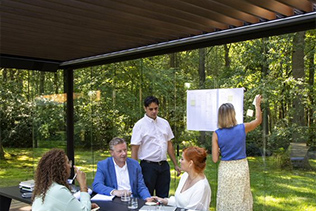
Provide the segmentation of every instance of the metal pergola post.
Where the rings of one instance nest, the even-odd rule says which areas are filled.
[[[73,164],[75,164],[74,153],[74,113],[73,92],[74,78],[73,74],[74,70],[72,69],[65,69],[64,72],[64,87],[67,99],[66,104],[66,131],[67,137],[66,135],[67,143],[67,155],[69,159],[73,161]],[[72,168],[72,174],[71,174],[73,177],[73,170]]]

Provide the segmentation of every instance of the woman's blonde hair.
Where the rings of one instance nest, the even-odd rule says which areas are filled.
[[[229,128],[234,126],[237,125],[236,115],[234,107],[231,103],[225,103],[221,105],[218,111],[218,128]]]

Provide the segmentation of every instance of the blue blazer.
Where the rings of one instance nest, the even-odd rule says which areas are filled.
[[[109,195],[111,191],[118,188],[117,179],[113,159],[114,158],[110,157],[97,163],[97,171],[94,179],[93,186],[93,191],[100,194]],[[142,173],[141,168],[139,164],[135,159],[127,158],[126,162],[129,175],[130,184],[132,193],[134,197],[145,199],[151,196],[144,182]]]

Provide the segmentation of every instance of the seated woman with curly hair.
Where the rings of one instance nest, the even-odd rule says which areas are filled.
[[[67,211],[72,210],[78,210],[90,211],[92,207],[97,209],[98,205],[94,203],[91,204],[90,197],[86,183],[86,177],[85,173],[81,171],[76,167],[74,167],[77,174],[76,180],[78,181],[80,188],[80,202],[72,195],[70,186],[67,181],[71,174],[72,162],[68,158],[64,151],[60,149],[52,149],[43,155],[38,164],[35,177],[35,185],[32,198],[33,203],[32,208],[33,211],[40,211],[63,210]]]

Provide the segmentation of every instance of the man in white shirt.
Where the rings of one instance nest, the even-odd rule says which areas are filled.
[[[112,156],[97,163],[97,170],[93,184],[93,190],[97,193],[107,195],[112,195],[120,197],[127,193],[128,195],[133,194],[134,197],[138,197],[148,201],[152,201],[151,196],[144,182],[143,177],[139,163],[131,158],[127,158],[127,145],[124,139],[115,137],[111,140],[109,144],[110,150]]]
[[[181,172],[176,160],[173,145],[171,141],[174,137],[172,130],[167,120],[157,116],[159,109],[159,102],[157,98],[153,96],[149,96],[144,101],[145,116],[134,125],[131,141],[132,158],[136,160],[140,159],[141,160],[140,164],[142,168],[142,172],[144,177],[145,183],[151,195],[154,195],[154,189],[155,191],[155,195],[161,197],[168,197],[170,184],[170,167],[167,161],[167,152],[179,175]]]

